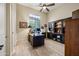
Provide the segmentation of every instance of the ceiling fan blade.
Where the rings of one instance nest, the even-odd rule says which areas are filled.
[[[42,7],[47,6],[45,3],[40,3],[39,6]]]
[[[43,4],[41,3],[38,5],[41,7],[43,7]]]
[[[46,8],[47,11],[50,11],[48,10],[50,9]]]
[[[39,11],[42,12],[43,8]]]
[[[48,4],[47,6],[54,6],[56,4],[54,3],[50,3],[52,4]]]

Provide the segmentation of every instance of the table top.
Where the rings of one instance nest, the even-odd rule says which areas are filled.
[[[43,34],[41,33],[33,33],[29,35],[33,36],[43,36]]]

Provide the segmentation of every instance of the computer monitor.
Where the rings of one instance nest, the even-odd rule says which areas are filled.
[[[53,30],[51,29],[53,28],[49,28],[49,31]]]
[[[40,32],[40,28],[37,28],[37,31]]]

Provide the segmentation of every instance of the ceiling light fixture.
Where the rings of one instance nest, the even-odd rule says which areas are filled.
[[[46,8],[46,6],[43,6],[44,11]]]
[[[49,12],[50,11],[48,7],[54,6],[56,4],[54,3],[47,4],[45,3],[40,3],[39,6],[43,8],[40,9],[40,13],[41,12],[45,10],[47,10]]]

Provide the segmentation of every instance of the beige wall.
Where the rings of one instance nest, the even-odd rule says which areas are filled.
[[[43,25],[47,23],[46,21],[47,17],[46,19],[47,15],[43,13],[41,13],[41,12],[31,8],[18,4],[16,6],[16,20],[17,24],[16,22],[17,28],[16,27],[17,34],[19,37],[17,39],[21,38],[20,37],[20,36],[24,36],[24,34],[25,36],[24,31],[26,31],[27,27],[26,29],[23,29],[19,28],[19,22],[21,21],[25,21],[29,23],[29,15],[32,14],[40,16],[40,25]],[[22,34],[22,32],[23,32],[23,33]]]
[[[48,21],[53,21],[65,18],[73,16],[72,15],[72,11],[79,9],[79,2],[78,4],[76,3],[70,3],[72,4],[68,3],[70,4],[66,3],[68,4],[63,5],[60,7],[54,10],[54,8],[50,13],[49,11],[48,17]]]

